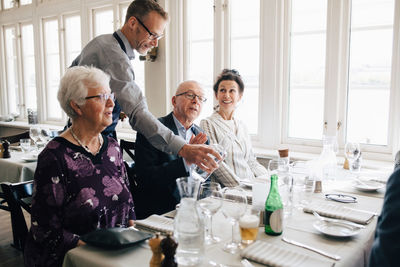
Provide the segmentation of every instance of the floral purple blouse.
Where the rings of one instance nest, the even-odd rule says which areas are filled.
[[[94,156],[86,151],[81,147],[75,145],[63,138],[58,137],[50,141],[39,157],[34,179],[34,191],[31,216],[31,229],[26,241],[24,256],[26,266],[61,266],[66,252],[76,246],[80,236],[99,228],[120,227],[128,227],[128,221],[135,219],[134,207],[120,148],[118,144],[114,139],[103,136],[104,142],[102,147],[98,154]]]

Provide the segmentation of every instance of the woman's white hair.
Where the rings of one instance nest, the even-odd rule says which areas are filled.
[[[71,118],[75,118],[77,114],[75,112],[72,108],[70,102],[73,101],[80,106],[84,104],[86,100],[84,99],[88,93],[88,89],[100,87],[105,88],[109,88],[110,76],[99,69],[94,67],[84,66],[76,66],[68,69],[67,70],[64,75],[61,79],[57,97],[60,104],[65,113]]]

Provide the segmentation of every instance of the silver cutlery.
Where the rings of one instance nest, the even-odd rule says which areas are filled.
[[[313,211],[314,216],[318,218],[319,220],[334,223],[340,223],[355,227],[362,229],[365,229],[365,226],[363,225],[348,221],[344,220],[328,218],[327,217],[323,217],[320,215],[315,211]]]
[[[335,255],[321,250],[296,241],[289,239],[285,238],[287,237],[282,237],[282,240],[287,243],[301,247],[317,253],[326,257],[339,261],[342,258],[338,255]]]

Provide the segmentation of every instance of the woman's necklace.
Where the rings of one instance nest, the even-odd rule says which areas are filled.
[[[89,153],[94,154],[92,155],[97,155],[99,152],[103,144],[103,140],[100,133],[98,136],[99,144],[99,146],[96,152],[94,153],[91,152],[88,146],[83,144],[80,140],[75,134],[71,126],[70,129],[71,134],[75,141]]]

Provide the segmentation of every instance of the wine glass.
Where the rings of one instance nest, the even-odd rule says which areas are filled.
[[[30,151],[31,147],[31,139],[27,138],[23,138],[25,139],[20,139],[20,146],[23,152],[26,153]]]
[[[232,254],[236,254],[241,248],[241,243],[234,240],[234,229],[238,227],[238,220],[245,214],[247,205],[247,200],[245,191],[239,187],[226,187],[222,190],[223,194],[223,202],[221,210],[222,210],[223,214],[227,217],[229,221],[232,225],[232,235],[231,242],[225,243],[223,250]]]
[[[40,140],[46,144],[51,140],[52,136],[52,135],[51,131],[47,128],[41,128],[40,135]]]
[[[192,172],[192,176],[193,176],[203,181],[207,180],[208,178],[212,173],[213,172],[209,173],[201,169],[200,166],[196,166]],[[221,155],[222,159],[223,160],[225,157],[227,152],[223,146],[218,144],[210,144],[211,148]],[[221,162],[221,161],[216,159],[213,155],[209,155],[218,163]]]
[[[345,145],[345,151],[344,149],[345,156],[347,159],[349,163],[350,174],[351,173],[353,173],[352,167],[355,160],[356,161],[359,157],[361,152],[360,151],[360,147],[359,143],[353,142],[347,142]]]
[[[30,138],[34,141],[34,146],[36,150],[37,148],[37,143],[40,139],[40,135],[41,129],[39,126],[35,125],[30,127],[29,134]]]
[[[205,233],[206,231],[205,240],[205,244],[210,244],[217,243],[221,241],[221,239],[213,235],[212,224],[212,218],[215,213],[221,208],[222,204],[222,196],[221,187],[219,183],[213,182],[207,182],[202,184],[201,184],[198,197],[199,202],[198,203],[203,212],[206,216],[207,220],[205,226]]]

